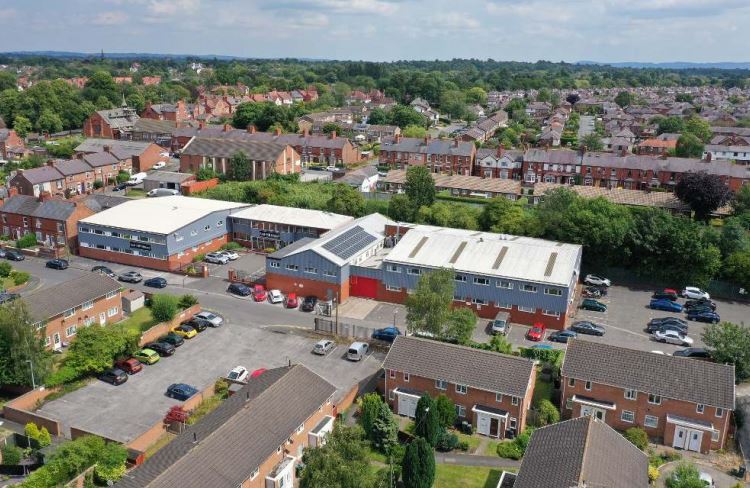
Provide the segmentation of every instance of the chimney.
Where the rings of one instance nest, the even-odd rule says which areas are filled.
[[[281,129],[280,127],[276,127],[274,132],[276,136],[280,136],[281,134]]]
[[[17,187],[11,186],[8,190],[8,196],[11,197],[16,196],[19,194],[18,189]]]
[[[40,202],[44,202],[52,199],[52,195],[48,192],[44,191],[39,193],[38,200]]]
[[[303,137],[307,138],[309,135],[309,130],[307,127],[303,129]]]
[[[84,154],[82,153],[78,153],[75,155],[76,159],[82,160],[84,158]]]
[[[55,163],[55,161],[51,159],[49,159],[48,161],[47,159],[46,165],[50,167],[54,167]]]
[[[254,134],[256,133],[256,129],[255,125],[251,124],[249,125],[248,125],[246,129],[247,133]]]
[[[203,121],[199,121],[198,124],[199,129],[201,129],[205,128],[205,122]]]
[[[194,444],[198,442],[197,439],[197,434],[194,430],[193,435],[193,442]]]
[[[144,112],[148,111],[151,107],[152,105],[150,101],[146,101],[145,105]]]
[[[454,147],[458,147],[459,145],[460,140],[458,137],[454,139]]]
[[[429,141],[429,136],[427,135],[425,135],[423,139],[424,144],[427,145]]]
[[[103,148],[103,152],[108,153],[109,153],[111,149],[109,145],[104,145]]]
[[[712,160],[712,153],[708,151],[706,152],[705,161],[707,162],[711,162]],[[666,151],[665,154],[664,152],[665,156],[666,156]]]
[[[504,146],[501,144],[499,144],[497,149],[496,152],[496,156],[498,157],[502,157],[504,153]]]
[[[332,131],[330,135],[331,139],[336,139],[337,135],[336,131],[334,131],[336,130]]]
[[[223,132],[229,132],[231,130],[231,126],[228,124],[224,124],[223,127]]]
[[[401,142],[401,135],[400,133],[395,135],[395,143],[397,143],[397,144]]]

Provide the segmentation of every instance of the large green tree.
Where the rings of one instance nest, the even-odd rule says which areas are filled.
[[[522,206],[503,197],[497,197],[490,200],[483,208],[479,217],[479,223],[481,230],[492,232],[519,235],[524,235],[529,232],[530,218]]]
[[[359,426],[349,427],[337,422],[328,437],[326,444],[318,448],[305,450],[303,456],[303,468],[300,479],[300,488],[318,488],[322,487],[339,488],[372,488],[376,480],[370,469],[370,465],[367,453],[367,442],[364,437],[364,433]]]
[[[709,143],[713,134],[709,122],[695,115],[688,118],[685,122],[685,127],[684,131],[695,136],[703,143]]]
[[[244,181],[250,179],[252,176],[251,164],[252,164],[246,154],[242,151],[238,151],[232,155],[229,161],[229,172],[232,179],[239,181]]]
[[[358,217],[365,215],[365,200],[361,193],[349,185],[341,184],[337,184],[336,188],[327,204],[327,210],[336,213]]]
[[[410,443],[407,447],[402,464],[402,479],[404,488],[431,488],[434,482],[435,474],[435,462],[433,449],[431,445],[422,438],[417,438]]]
[[[52,360],[51,355],[46,349],[44,340],[45,332],[44,325],[39,329],[32,324],[36,321],[31,318],[23,301],[17,300],[5,305],[0,306],[0,385],[7,385],[32,386],[32,368],[36,385],[41,384],[51,371]]]
[[[634,97],[632,93],[628,91],[620,91],[616,96],[614,100],[620,107],[626,107],[632,104]]]
[[[447,322],[450,312],[450,305],[453,299],[455,283],[454,278],[454,272],[448,269],[440,269],[422,274],[419,279],[414,293],[407,295],[406,306],[407,311],[406,320],[410,332],[428,332],[437,336],[442,334],[443,326]]]
[[[88,327],[81,327],[77,330],[75,340],[71,343],[68,353],[65,357],[64,364],[67,368],[71,368],[79,376],[95,373],[99,373],[111,367],[113,362],[118,357],[137,350],[137,338],[129,334],[126,328],[118,327],[106,327],[90,326]]]
[[[678,138],[676,146],[676,154],[678,157],[689,158],[701,158],[704,150],[704,145],[698,137],[691,133],[684,133]]]
[[[425,439],[429,445],[434,447],[437,441],[442,428],[440,424],[440,417],[434,401],[428,394],[423,394],[418,401],[415,412],[415,421],[414,434],[418,437]]]
[[[388,123],[400,127],[402,129],[410,125],[419,125],[426,126],[427,124],[426,118],[414,110],[411,106],[405,105],[397,105],[390,110],[388,114]]]
[[[728,256],[724,263],[724,276],[729,280],[735,283],[746,290],[750,291],[750,251],[746,251],[742,252],[736,252]]]
[[[710,353],[711,357],[718,363],[723,363],[735,365],[735,373],[737,381],[743,381],[750,378],[750,330],[749,326],[735,324],[730,322],[720,322],[722,323],[708,325],[705,329],[702,335],[702,339]]]
[[[105,71],[96,71],[87,81],[83,90],[83,94],[84,98],[94,103],[102,97],[106,98],[112,105],[119,105],[122,101],[122,94],[111,75]]]
[[[398,425],[388,405],[384,402],[379,402],[372,425],[370,438],[375,448],[384,453],[389,453],[397,445],[398,439]]]
[[[406,179],[404,187],[405,193],[412,203],[416,210],[423,206],[431,206],[434,202],[436,193],[435,184],[430,172],[426,166],[412,166],[407,169],[406,175]]]

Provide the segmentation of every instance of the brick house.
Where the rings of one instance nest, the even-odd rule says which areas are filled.
[[[41,290],[23,297],[35,327],[44,337],[46,346],[57,351],[74,339],[78,329],[96,324],[103,325],[120,321],[123,317],[120,284],[109,276],[98,273],[88,273],[88,274]]]
[[[15,131],[11,129],[0,128],[0,159],[8,160],[13,159],[13,155],[21,153],[25,149],[25,145],[23,139],[17,135]]]
[[[379,159],[380,164],[386,164],[395,169],[404,169],[416,165],[427,166],[432,173],[472,175],[476,152],[475,144],[457,139],[453,141],[426,138],[407,138],[397,135],[392,141],[381,144]]]
[[[562,413],[565,419],[592,415],[616,429],[623,431],[631,427],[642,427],[652,439],[675,448],[705,453],[723,448],[733,427],[731,419],[735,404],[735,375],[733,366],[630,349],[578,339],[569,341],[561,373],[562,390],[561,397]]]
[[[135,122],[139,119],[135,109],[128,107],[123,100],[123,105],[118,108],[94,112],[84,123],[83,134],[87,137],[114,139],[130,139]]]
[[[389,404],[395,413],[413,418],[418,401],[422,394],[428,394],[433,398],[440,394],[446,394],[455,404],[459,420],[469,420],[479,434],[501,439],[521,432],[526,428],[527,413],[530,408],[535,384],[536,369],[532,360],[462,346],[412,337],[398,336],[392,345],[383,363],[384,373],[380,386]]]
[[[154,164],[166,158],[161,154],[166,150],[158,145],[148,141],[118,140],[95,138],[85,140],[75,148],[76,157],[82,157],[94,168],[101,168],[101,171],[97,171],[98,176],[105,178],[110,169],[115,176],[119,171],[134,172],[144,172],[152,168]],[[108,156],[102,155],[89,161],[85,156],[97,153],[108,153],[115,158],[114,160]]]
[[[17,190],[18,194],[38,197],[41,194],[45,192],[52,195],[64,196],[66,188],[65,183],[65,176],[52,165],[46,165],[40,167],[27,170],[20,169],[16,170],[16,174],[8,181],[8,186]]]
[[[324,445],[328,434],[333,428],[336,410],[331,398],[337,388],[300,364],[271,369],[254,378],[196,424],[186,426],[185,431],[121,479],[115,486],[119,488],[164,488],[178,486],[182,488],[227,487],[254,488],[286,488],[298,485],[295,469],[300,462],[304,450]]]
[[[166,120],[180,122],[190,119],[184,100],[180,100],[175,104],[152,104],[148,101],[144,110],[139,116],[143,118],[158,120]]]

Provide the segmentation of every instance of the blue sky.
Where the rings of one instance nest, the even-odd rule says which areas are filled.
[[[750,24],[750,0],[298,0],[0,0],[0,51],[41,50],[220,54],[255,57],[296,57],[373,60],[470,58],[528,61],[542,59],[554,61],[750,61],[747,38],[743,34]]]

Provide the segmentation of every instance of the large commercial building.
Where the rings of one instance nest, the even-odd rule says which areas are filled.
[[[175,271],[192,262],[194,257],[219,249],[228,239],[228,219],[231,214],[249,205],[238,203],[179,196],[170,196],[160,198],[133,200],[80,220],[78,226],[79,254],[85,257],[168,271]]]

